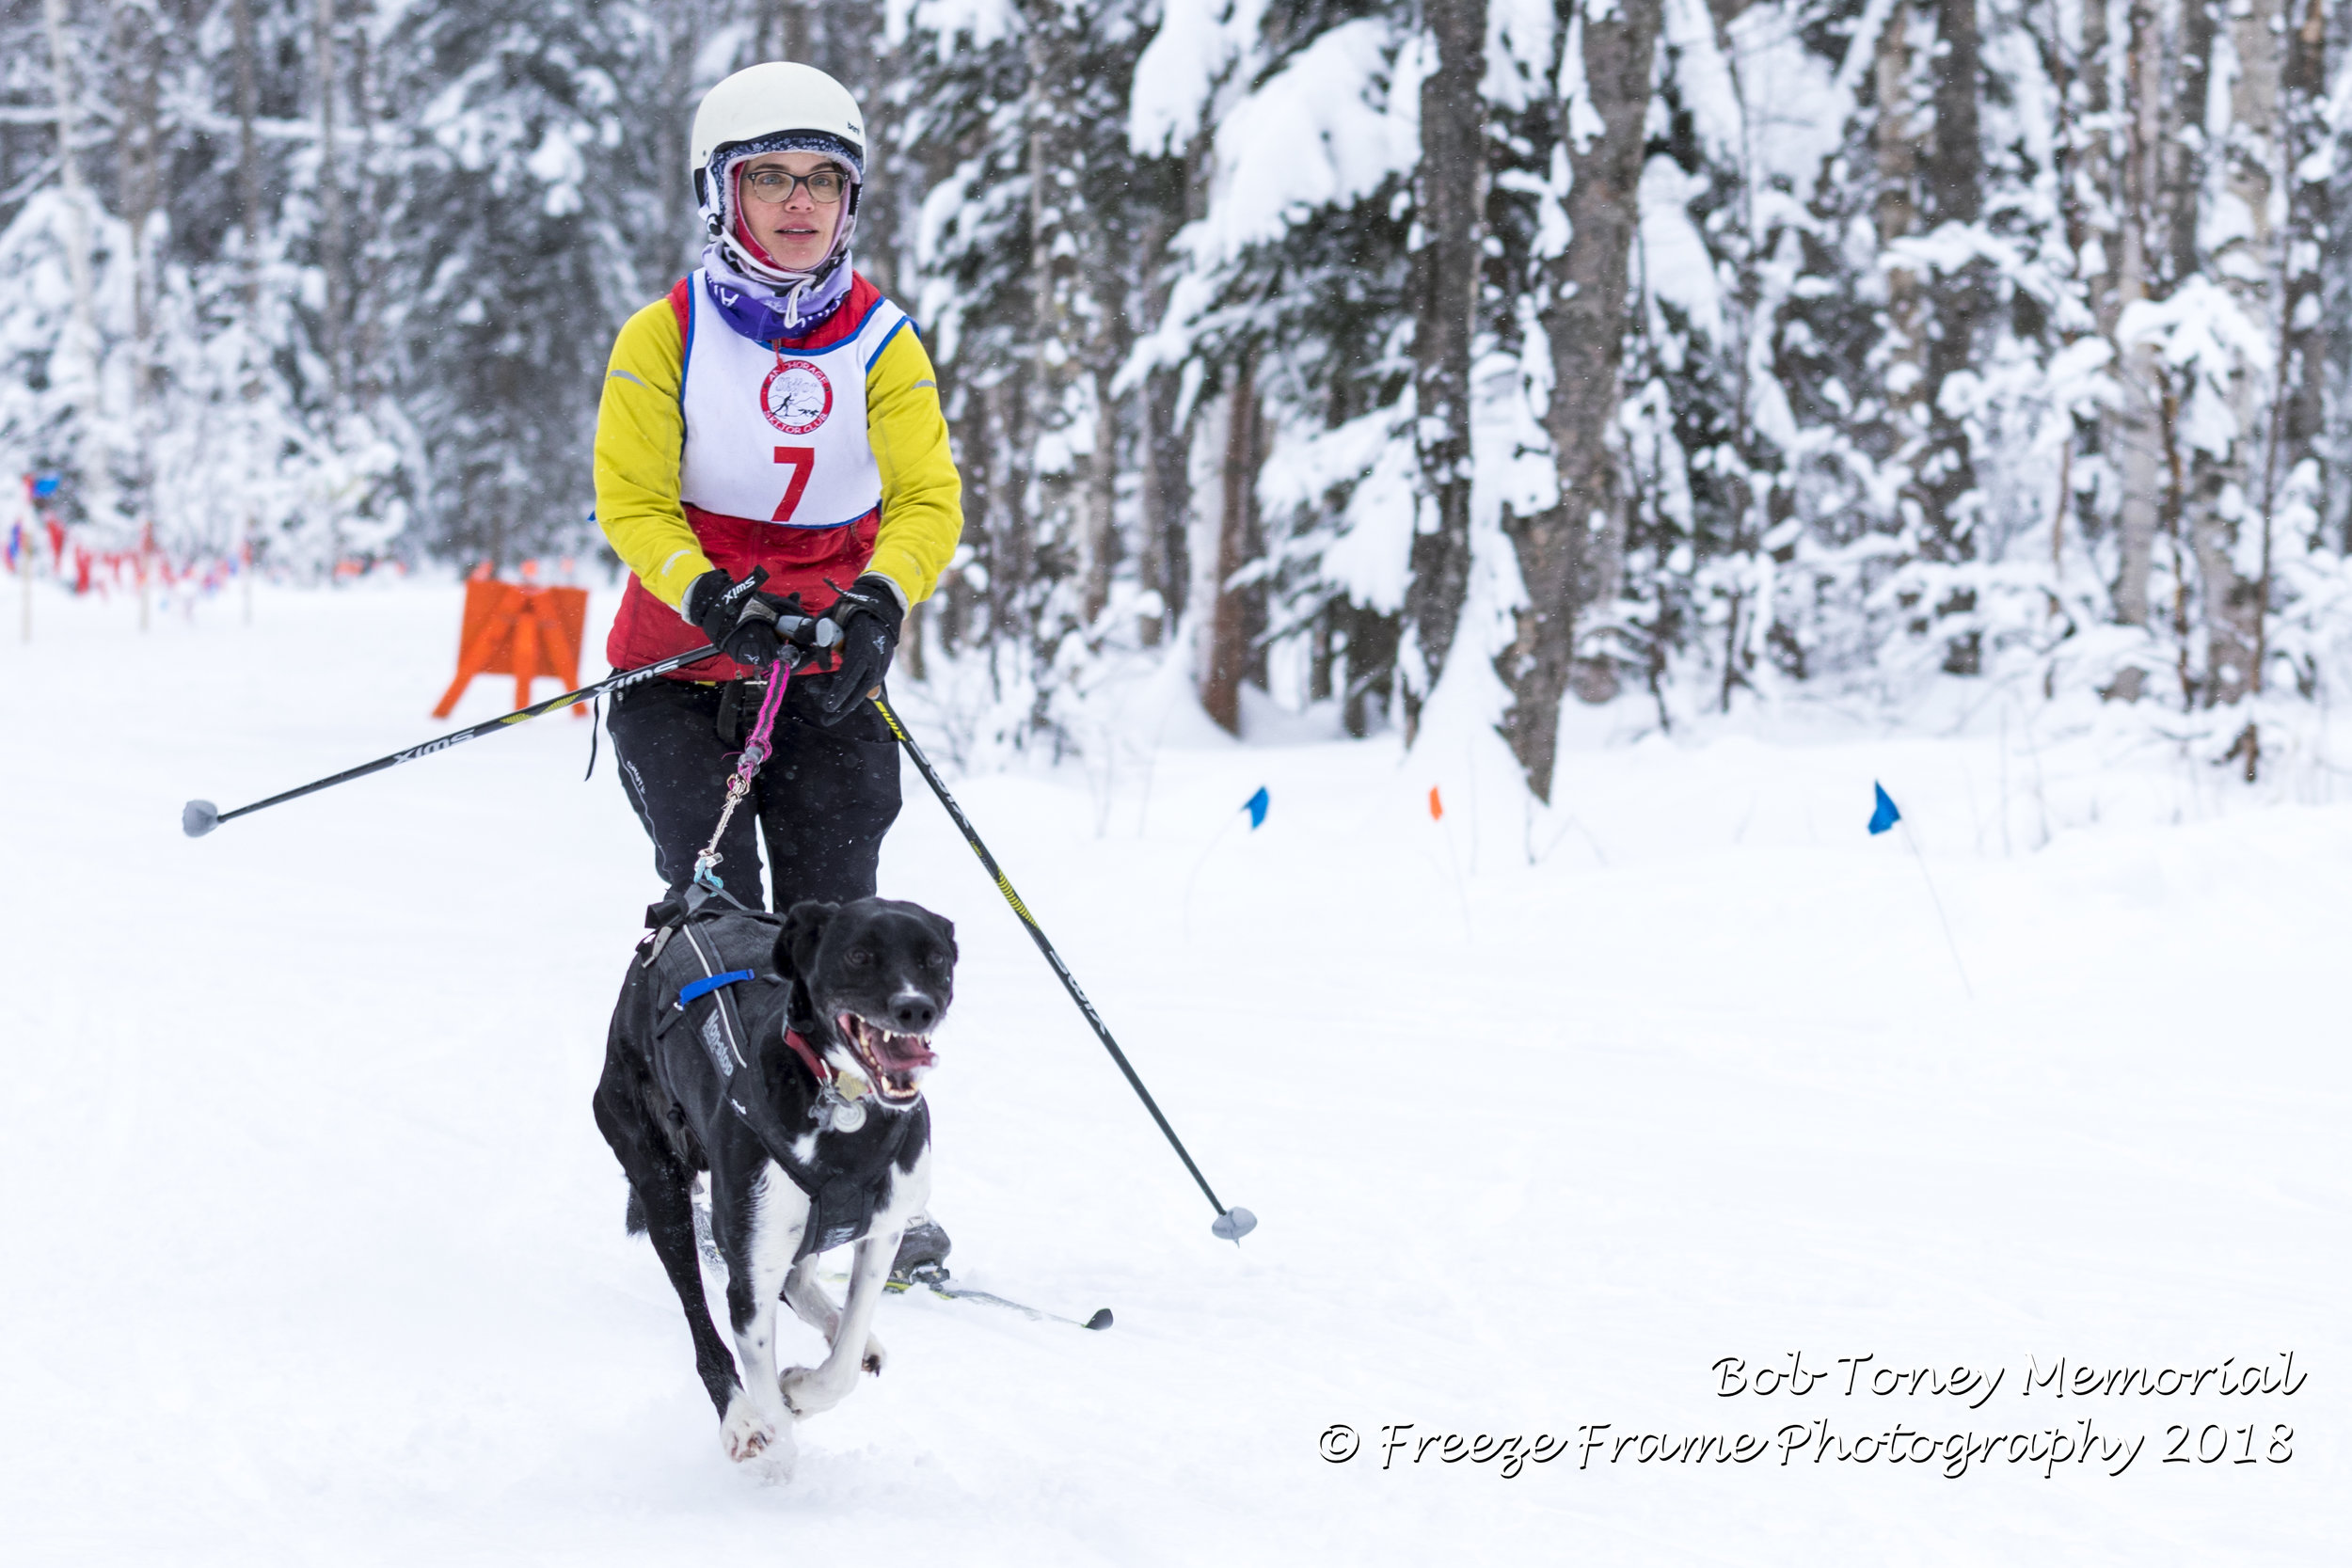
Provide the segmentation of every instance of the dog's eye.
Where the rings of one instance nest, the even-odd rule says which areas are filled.
[[[945,970],[947,966],[947,958],[944,952],[934,950],[926,955],[924,961],[927,967],[936,970]]]
[[[867,950],[854,947],[847,956],[847,963],[850,968],[859,969],[869,967],[874,963],[873,954]]]

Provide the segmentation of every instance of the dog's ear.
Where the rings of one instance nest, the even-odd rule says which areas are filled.
[[[841,907],[835,903],[808,900],[794,904],[788,911],[775,946],[775,960],[778,970],[804,981],[813,972],[819,945],[829,926]]]

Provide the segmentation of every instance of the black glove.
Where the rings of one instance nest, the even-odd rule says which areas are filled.
[[[887,673],[906,613],[890,580],[877,574],[866,574],[839,596],[823,616],[838,628],[840,662],[819,698],[820,721],[828,726],[838,721],[878,687]]]
[[[759,569],[739,583],[721,569],[714,569],[696,578],[686,592],[681,608],[685,618],[695,626],[726,656],[744,665],[763,669],[774,660],[781,645],[775,626],[781,601],[757,592],[767,574]]]

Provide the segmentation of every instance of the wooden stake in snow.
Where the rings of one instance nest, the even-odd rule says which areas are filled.
[[[1943,906],[1923,855],[1907,823],[1896,804],[1881,784],[1874,782],[1875,806],[1867,829],[1872,835],[1882,834],[1900,823],[1904,839],[1920,869],[1964,990],[1970,1000],[1974,1001],[1974,991]]]

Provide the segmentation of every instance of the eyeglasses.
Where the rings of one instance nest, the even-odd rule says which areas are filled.
[[[750,196],[767,204],[781,205],[790,200],[799,188],[805,187],[815,202],[831,205],[841,200],[847,182],[844,175],[835,168],[823,168],[805,175],[796,175],[783,169],[771,167],[751,171],[741,178]]]

